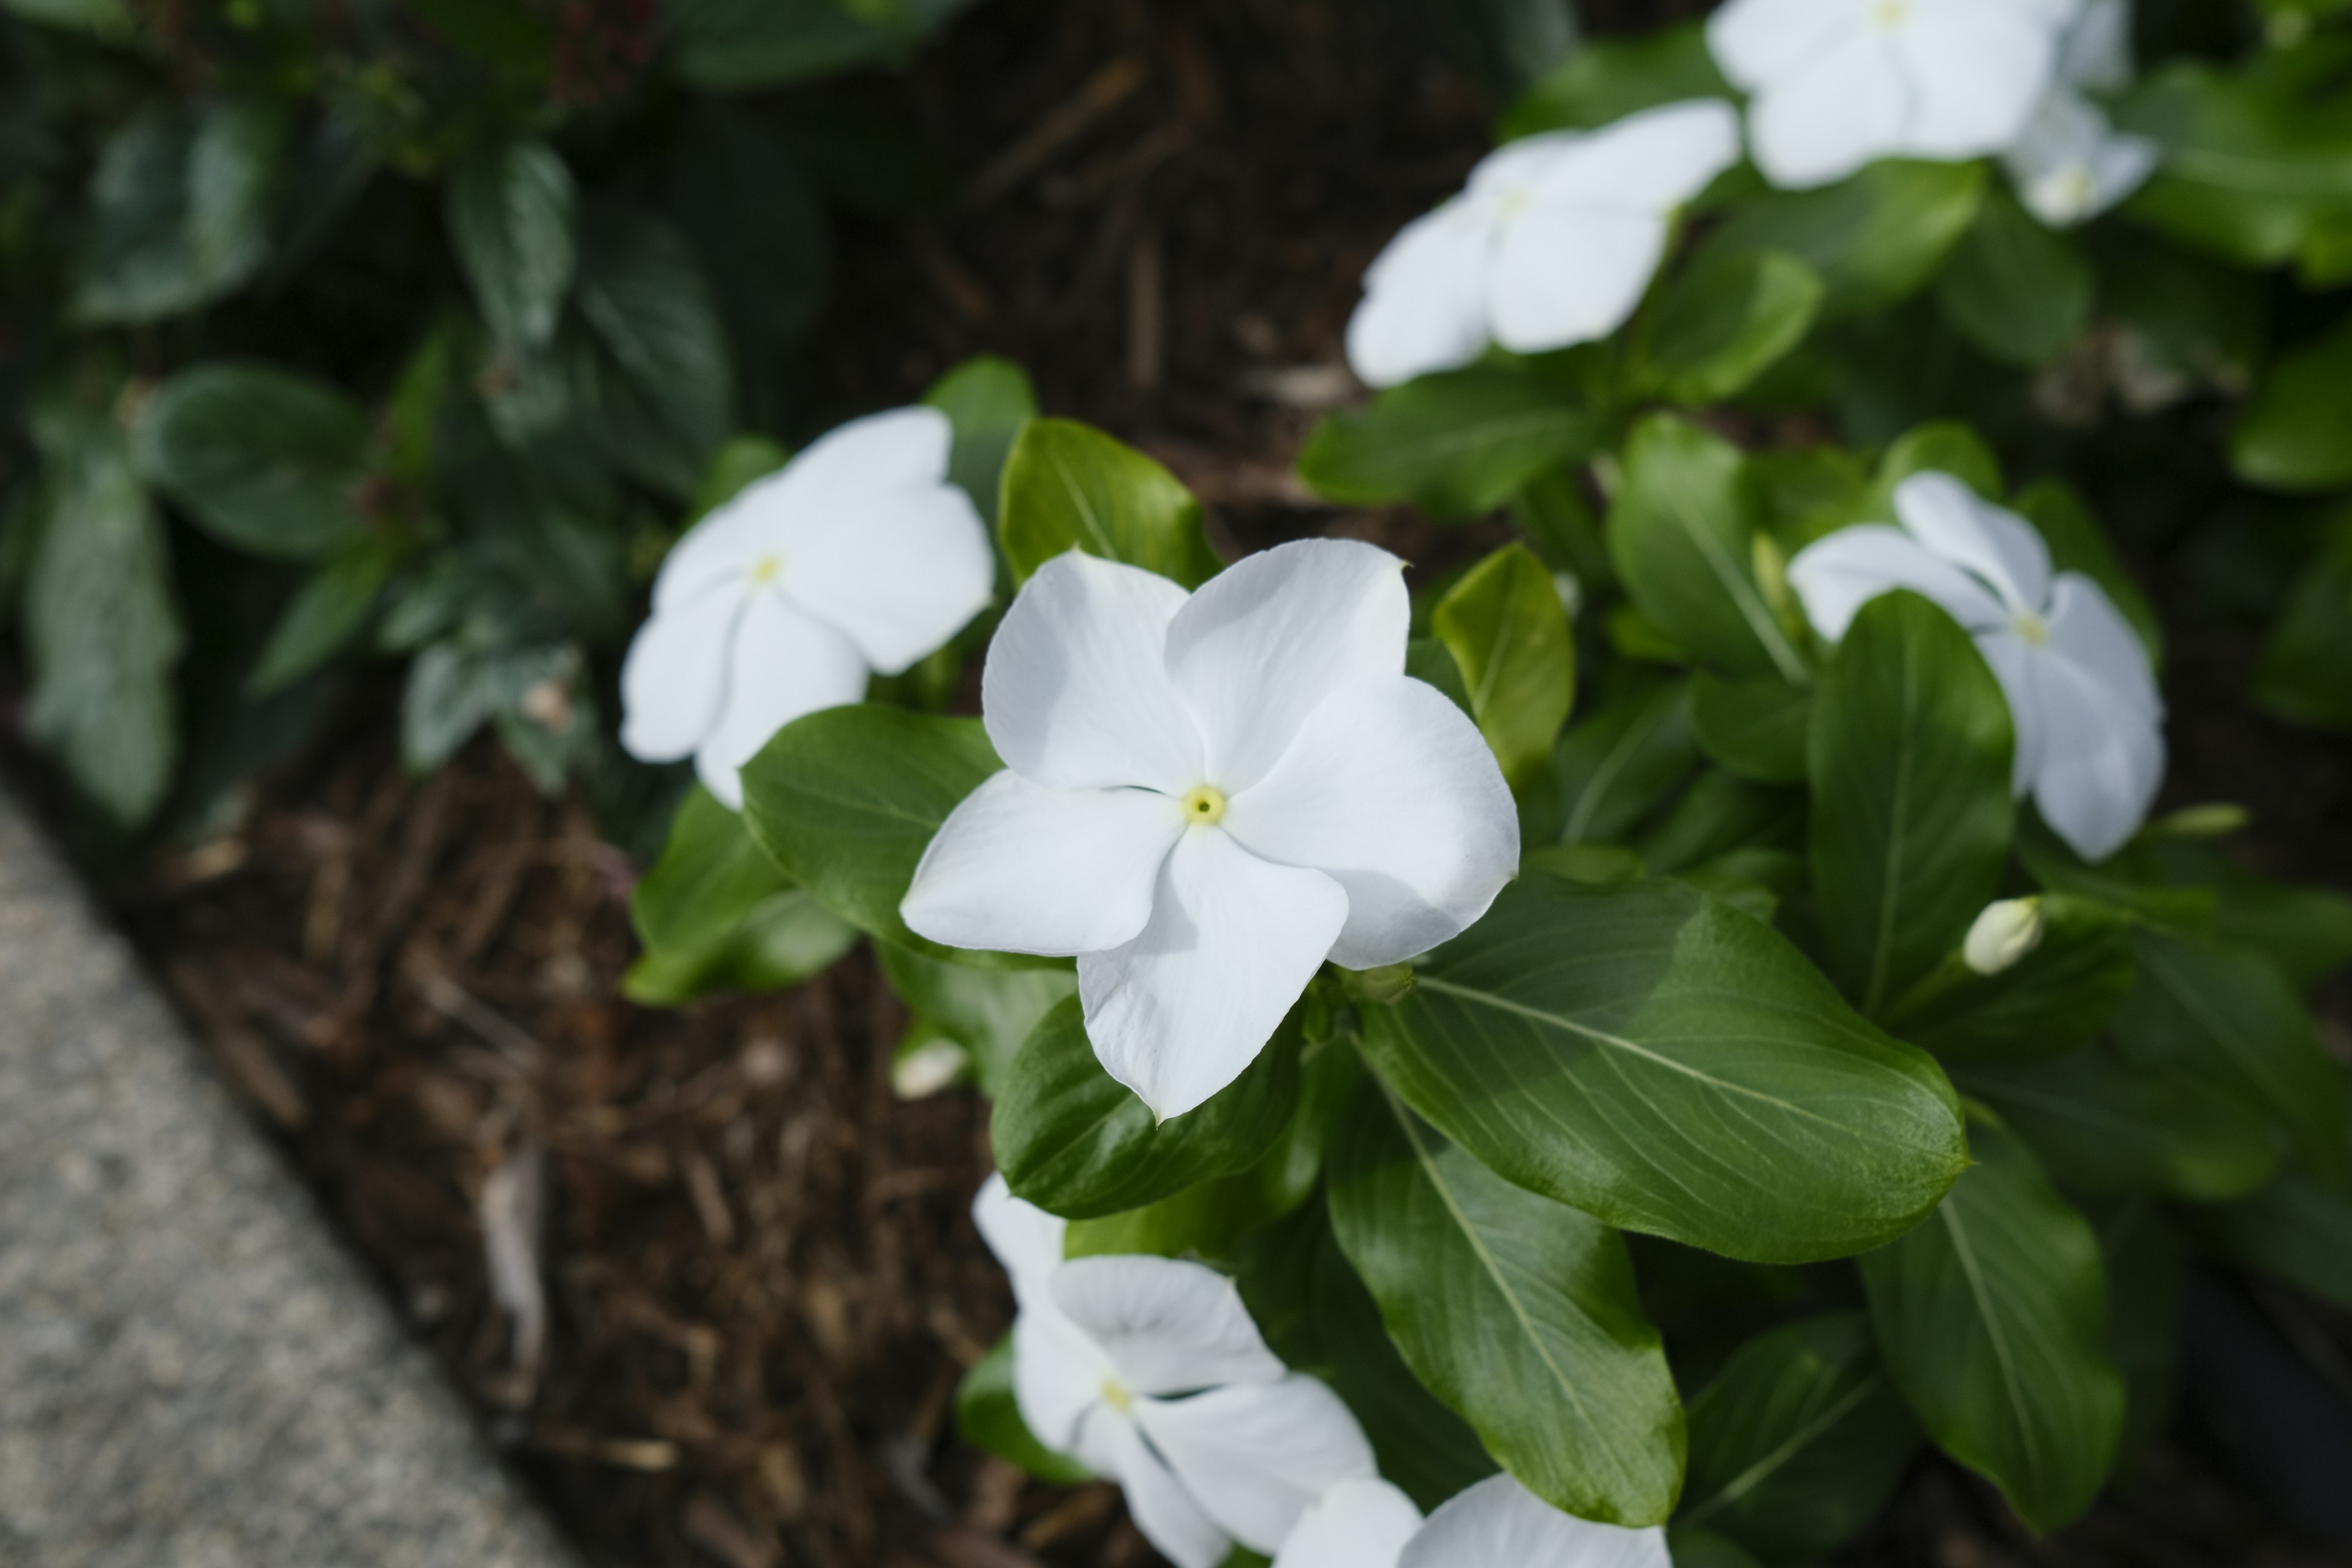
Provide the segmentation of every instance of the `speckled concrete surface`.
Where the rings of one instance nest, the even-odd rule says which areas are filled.
[[[16,804],[0,791],[0,1563],[22,1568],[561,1568],[572,1561],[481,1442],[425,1352],[406,1341],[377,1290],[325,1232],[309,1199],[222,1089],[116,934],[105,927]]]

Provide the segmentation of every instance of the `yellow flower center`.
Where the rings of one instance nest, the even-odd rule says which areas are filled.
[[[1204,784],[1192,789],[1182,797],[1181,807],[1187,825],[1201,826],[1214,826],[1221,822],[1227,809],[1227,798],[1222,791]]]
[[[770,554],[759,558],[751,567],[750,577],[752,584],[764,586],[775,581],[782,572],[783,563],[780,555]]]
[[[1875,0],[1869,12],[1870,19],[1878,26],[1890,28],[1899,26],[1908,19],[1910,7],[1908,0]]]
[[[2039,615],[2025,613],[2015,617],[2013,626],[2020,636],[2031,645],[2039,647],[2047,643],[2051,633],[2047,624]]]
[[[1103,1399],[1114,1411],[1121,1415],[1129,1415],[1135,1403],[1133,1394],[1115,1379],[1106,1378],[1101,1384],[1100,1393]]]

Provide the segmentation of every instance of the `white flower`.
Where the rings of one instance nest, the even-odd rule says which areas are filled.
[[[1022,589],[988,652],[982,696],[988,733],[1007,766],[955,809],[929,847],[901,907],[911,930],[950,946],[1076,956],[1086,1028],[1104,1068],[1166,1119],[1195,1109],[1247,1068],[1326,959],[1355,970],[1400,963],[1453,937],[1479,918],[1516,870],[1519,842],[1514,805],[1494,758],[1471,721],[1434,689],[1402,674],[1411,611],[1398,558],[1360,542],[1296,542],[1244,560],[1191,595],[1165,577],[1074,552],[1050,562]]]
[[[1236,1542],[1264,1553],[1277,1550],[1316,1498],[1376,1469],[1369,1444],[1345,1404],[1322,1382],[1287,1370],[1266,1348],[1231,1280],[1199,1264],[1150,1256],[1105,1256],[1062,1262],[1065,1223],[1011,1194],[1000,1174],[985,1186],[974,1203],[975,1221],[1011,1276],[1019,1310],[1013,1331],[1015,1397],[1024,1420],[1040,1442],[1120,1484],[1138,1529],[1179,1568],[1218,1568]]]
[[[1967,967],[1976,974],[1988,977],[2002,973],[2036,950],[2046,933],[2046,918],[2039,897],[1995,901],[1988,906],[1972,923],[1963,942],[1963,959]]]
[[[947,416],[930,408],[908,408],[861,418],[837,428],[704,518],[670,552],[655,583],[652,616],[635,636],[622,669],[624,748],[644,761],[670,761],[692,754],[703,784],[731,807],[742,804],[739,770],[782,726],[813,710],[862,701],[870,672],[898,673],[943,645],[989,601],[995,567],[986,531],[966,494],[946,481],[952,431]]]
[[[1835,641],[1864,603],[1891,589],[1911,589],[1937,602],[1969,631],[2007,696],[2016,731],[2014,785],[2020,796],[2031,793],[2048,826],[2086,859],[2103,859],[2133,836],[2154,798],[2164,772],[2163,707],[2146,650],[2103,589],[2082,573],[2053,574],[2049,552],[2039,533],[2023,519],[1984,501],[1949,474],[1927,473],[1906,479],[1895,493],[1901,528],[1872,524],[1843,529],[1804,549],[1790,565],[1789,575],[1817,632]]]
[[[2056,84],[2003,161],[2026,207],[2053,228],[2076,226],[2105,212],[2134,194],[2151,175],[2161,159],[2161,148],[2147,138],[2116,132],[2107,114],[2084,94],[2120,90],[2132,77],[2130,0],[2090,0],[2063,43]]]
[[[1275,1560],[1273,1568],[1672,1568],[1663,1528],[1627,1529],[1579,1519],[1543,1501],[1506,1473],[1472,1486],[1440,1507],[1424,1524],[1411,1501],[1384,1481],[1355,1481],[1340,1487],[1307,1513]]]
[[[1366,272],[1366,295],[1348,330],[1350,365],[1367,384],[1384,386],[1476,361],[1490,341],[1518,353],[1542,353],[1609,336],[1630,317],[1650,283],[1665,247],[1674,210],[1697,195],[1739,157],[1738,118],[1730,104],[1710,99],[1652,109],[1593,132],[1553,132],[1507,143],[1476,165],[1463,194],[1403,228]]]
[[[1727,79],[1751,95],[1748,135],[1758,166],[1775,185],[1806,189],[1843,179],[1876,159],[1901,155],[1953,162],[1994,153],[2015,142],[2054,80],[2061,41],[2082,0],[1730,0],[1706,24],[1709,47]]]

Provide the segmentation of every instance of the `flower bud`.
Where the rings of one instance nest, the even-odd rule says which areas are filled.
[[[2036,949],[2045,934],[2046,921],[2039,897],[1996,901],[1980,912],[1967,934],[1961,953],[1968,969],[1979,975],[1990,976],[2004,973]]]
[[[965,1048],[945,1038],[933,1038],[905,1051],[894,1062],[891,1074],[893,1089],[900,1099],[911,1100],[927,1098],[946,1089],[962,1075],[970,1062]]]

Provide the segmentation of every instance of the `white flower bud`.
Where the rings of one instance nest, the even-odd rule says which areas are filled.
[[[2045,934],[2046,921],[2039,897],[1994,901],[1979,915],[1965,938],[1962,952],[1967,967],[1979,975],[1990,976],[2004,973],[2036,949]]]
[[[925,1099],[946,1089],[962,1075],[970,1060],[963,1047],[951,1041],[941,1038],[927,1041],[898,1058],[892,1068],[892,1087],[899,1098],[909,1100]]]

